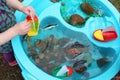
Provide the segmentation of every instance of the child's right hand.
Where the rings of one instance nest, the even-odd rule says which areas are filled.
[[[30,29],[31,25],[31,23],[26,20],[25,21],[15,24],[13,27],[16,34],[19,35],[27,34]]]

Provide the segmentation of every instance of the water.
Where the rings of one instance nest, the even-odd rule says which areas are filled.
[[[60,45],[64,45],[70,41],[70,40],[74,40],[74,39],[80,43],[81,44],[87,47],[88,49],[88,53],[92,54],[90,55],[85,55],[85,57],[79,60],[84,60],[82,59],[88,60],[86,64],[83,65],[85,65],[87,69],[81,73],[74,72],[72,76],[65,78],[63,79],[69,79],[73,80],[74,78],[74,80],[83,79],[94,77],[98,75],[99,75],[105,71],[111,66],[114,61],[115,55],[115,50],[111,48],[106,48],[97,46],[93,44],[89,41],[87,37],[82,35],[80,32],[79,34],[81,34],[80,36],[83,36],[82,39],[77,39],[80,37],[76,37],[76,38],[70,36],[70,35],[64,33],[68,33],[66,28],[66,31],[63,31],[64,27],[63,27],[60,29],[58,28],[62,26],[58,26],[56,27],[51,30],[42,30],[44,31],[40,30],[39,33],[39,35],[35,37],[31,37],[30,44],[36,49],[34,52],[34,49],[30,50],[29,50],[27,45],[26,42],[27,41],[24,41],[23,46],[25,50],[28,55],[32,54],[34,55],[28,56],[33,63],[41,69],[47,73],[51,74],[52,76],[52,70],[57,67],[61,65],[68,65],[72,67],[74,63],[70,64],[72,63],[66,63],[66,61],[64,57],[66,56],[67,57],[65,52],[63,51],[62,47],[58,47],[59,44]],[[46,39],[50,39],[51,34],[52,35],[54,35],[54,38],[59,41],[63,39],[64,38],[68,39],[67,40],[67,42],[65,43],[60,44],[56,42],[58,44],[57,46],[52,45],[54,44],[51,42],[51,46],[49,47],[53,47],[54,46],[54,49],[53,50],[49,49],[47,53],[47,49],[45,52],[39,52],[41,51],[37,49],[39,48],[35,46],[35,42],[38,40],[46,41]],[[108,63],[107,61],[103,66],[101,62],[102,67],[98,67],[97,60],[101,59],[102,58],[106,58],[108,59]],[[89,76],[85,76],[86,73]],[[72,31],[70,34],[73,35]],[[66,54],[69,56],[69,53]],[[35,53],[32,53],[33,52]],[[104,61],[103,62],[104,64]]]

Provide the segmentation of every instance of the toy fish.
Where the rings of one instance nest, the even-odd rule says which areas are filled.
[[[58,26],[58,24],[51,24],[53,25],[48,25],[45,27],[40,30],[49,30],[54,28]]]

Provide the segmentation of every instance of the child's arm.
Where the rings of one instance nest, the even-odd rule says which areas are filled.
[[[0,33],[0,45],[1,45],[7,42],[13,38],[14,37],[18,35],[22,35],[27,33],[30,29],[31,24],[29,22],[25,21],[24,21],[20,23],[18,23],[4,32],[2,33]]]
[[[24,6],[20,1],[16,0],[12,1],[14,0],[6,0],[9,6],[10,6],[15,9],[25,13],[25,14],[30,15],[30,11],[31,12],[34,14],[35,13],[33,8],[30,6]]]
[[[16,0],[12,1],[14,0],[6,0],[9,6],[10,6],[15,9],[20,10],[22,10],[20,9],[24,6],[23,5],[20,1]]]

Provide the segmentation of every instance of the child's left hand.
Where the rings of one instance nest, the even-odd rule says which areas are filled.
[[[22,6],[20,10],[21,11],[27,15],[30,15],[30,13],[35,14],[35,11],[33,7],[31,6]]]

